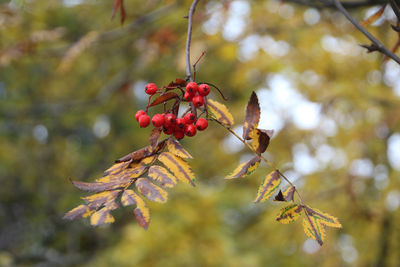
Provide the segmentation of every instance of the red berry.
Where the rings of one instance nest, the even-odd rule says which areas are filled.
[[[139,119],[139,123],[140,127],[144,128],[148,126],[150,123],[150,117],[146,114],[144,114],[140,116]]]
[[[196,122],[196,126],[197,130],[201,131],[205,130],[208,126],[208,122],[207,120],[203,118],[199,118]]]
[[[182,139],[184,136],[184,131],[182,130],[175,130],[174,133],[175,138],[178,139]]]
[[[192,113],[187,113],[184,117],[185,123],[187,124],[191,124],[195,122],[196,118],[196,116]]]
[[[176,122],[176,118],[174,114],[170,113],[169,113],[165,115],[164,120],[164,127],[168,127],[167,128],[171,126],[174,126]]]
[[[146,114],[146,112],[142,110],[140,110],[136,112],[135,117],[137,121],[139,121],[139,117],[142,115]]]
[[[145,88],[145,92],[150,95],[154,95],[157,91],[157,87],[154,83],[150,83],[146,85]]]
[[[154,127],[158,127],[163,126],[164,122],[164,115],[162,114],[155,114],[152,119],[152,123]]]
[[[177,126],[180,130],[184,130],[184,129],[186,122],[184,118],[179,118],[177,119],[176,120],[176,128]]]
[[[174,127],[164,127],[163,130],[164,134],[170,135],[174,133]]]
[[[194,136],[196,133],[196,127],[192,124],[188,124],[187,126],[186,124],[185,130],[185,134],[190,137]]]
[[[197,95],[193,97],[192,102],[193,103],[196,108],[197,106],[197,108],[202,106],[204,104],[204,100],[202,96],[198,95]]]
[[[192,99],[194,95],[192,92],[192,94],[186,91],[184,95],[184,99],[187,101],[192,101]]]
[[[199,95],[203,96],[207,96],[209,94],[210,90],[210,89],[209,85],[205,84],[201,84],[198,88],[198,91]]]
[[[195,94],[197,92],[198,88],[197,83],[193,82],[189,82],[186,86],[186,91],[190,93],[191,94]]]

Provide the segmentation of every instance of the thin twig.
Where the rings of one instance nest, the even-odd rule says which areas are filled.
[[[343,6],[339,0],[333,0],[338,10],[342,13],[343,13],[346,18],[362,33],[373,43],[373,46],[374,50],[380,51],[382,53],[392,59],[399,64],[400,64],[400,58],[388,49],[368,31],[358,23],[358,21],[353,18],[347,11]]]
[[[198,63],[205,54],[205,51],[203,51],[199,58],[197,60],[193,65],[193,79],[195,82],[196,78],[196,67]]]
[[[185,53],[186,55],[186,80],[191,81],[193,81],[191,69],[190,58],[190,51],[192,32],[193,14],[194,14],[196,7],[199,1],[200,0],[194,0],[189,10],[188,19],[188,25],[187,36]]]
[[[291,181],[271,162],[263,156],[258,154],[257,153],[254,148],[243,139],[230,128],[223,124],[218,120],[212,117],[210,119],[216,122],[223,127],[232,134],[244,144],[252,151],[258,155],[262,160],[272,168],[279,173],[279,174],[290,186],[294,188],[295,191],[299,198],[300,204],[303,205],[304,205],[303,200],[300,194],[297,189]]]

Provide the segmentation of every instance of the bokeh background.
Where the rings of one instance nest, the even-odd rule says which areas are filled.
[[[344,229],[329,229],[323,248],[305,236],[300,221],[290,225],[281,225],[274,219],[282,204],[269,201],[257,205],[253,203],[258,186],[270,169],[263,165],[251,176],[240,180],[223,180],[224,176],[249,157],[249,151],[218,125],[212,124],[208,130],[182,142],[195,159],[191,161],[197,180],[197,188],[181,184],[170,192],[167,204],[150,204],[152,220],[147,232],[135,222],[132,207],[115,210],[116,223],[94,228],[85,220],[71,222],[62,220],[63,214],[82,202],[83,193],[72,186],[68,179],[93,181],[119,157],[147,145],[150,129],[140,129],[133,114],[147,105],[143,86],[148,82],[164,85],[185,75],[184,50],[187,22],[184,18],[192,1],[126,0],[127,19],[122,27],[118,18],[111,20],[112,0],[54,0],[2,1],[0,7],[0,266],[400,266],[400,229],[398,208],[400,204],[400,66],[390,61],[384,63],[381,54],[366,53],[358,44],[368,42],[339,13],[329,8],[320,9],[270,0],[200,1],[195,17],[192,50],[193,61],[205,50],[207,55],[198,64],[197,80],[210,82],[220,87],[230,99],[226,103],[236,118],[235,130],[240,134],[246,104],[253,89],[259,95],[262,111],[260,128],[276,130],[266,155],[292,179],[309,205],[338,217]],[[398,36],[389,28],[394,21],[394,14],[387,8],[383,17],[367,28],[391,48]],[[352,12],[359,21],[376,11],[378,7],[364,7]],[[222,101],[216,93],[214,99]]]

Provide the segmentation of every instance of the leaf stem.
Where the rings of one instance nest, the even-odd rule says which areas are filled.
[[[263,156],[258,154],[257,153],[254,148],[241,137],[236,133],[229,127],[228,127],[215,118],[213,117],[210,119],[216,122],[223,127],[238,139],[244,144],[253,152],[257,154],[262,160],[272,168],[279,173],[279,174],[290,186],[294,188],[295,191],[299,198],[300,204],[304,206],[303,202],[304,203],[302,198],[296,187],[294,185],[275,165]]]

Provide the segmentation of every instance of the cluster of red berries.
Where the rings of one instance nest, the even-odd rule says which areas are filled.
[[[196,135],[197,130],[202,131],[208,127],[208,121],[203,118],[197,118],[195,114],[191,113],[188,113],[181,118],[177,118],[173,113],[165,113],[161,114],[156,114],[152,117],[151,122],[155,128],[162,127],[165,134],[169,135],[173,135],[178,139],[182,139],[185,135],[191,137]],[[189,82],[186,86],[186,91],[183,96],[184,100],[192,102],[195,108],[200,108],[204,103],[204,97],[208,95],[210,91],[210,87],[206,84],[200,84],[199,86],[194,82]],[[150,125],[150,118],[146,112],[142,110],[138,110],[135,116],[136,119],[139,123],[140,127],[144,128]],[[145,88],[145,92],[151,96],[158,92],[158,87],[153,83],[148,83]]]

